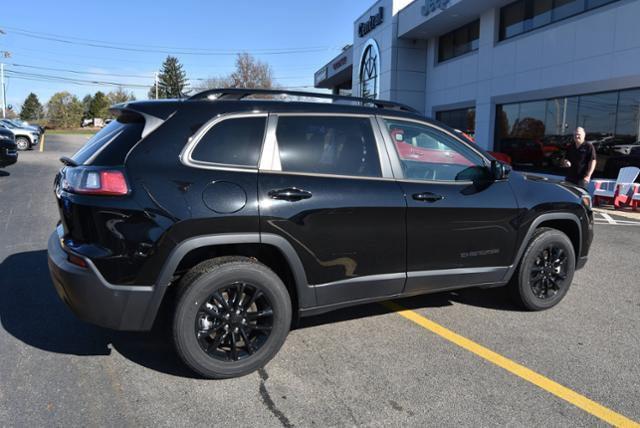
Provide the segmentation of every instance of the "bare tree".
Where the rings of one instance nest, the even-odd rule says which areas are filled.
[[[272,69],[270,65],[255,58],[247,53],[241,53],[236,57],[235,70],[227,76],[209,78],[194,86],[198,90],[202,90],[218,88],[240,88],[263,89],[272,89],[275,87]]]
[[[236,60],[236,70],[230,76],[233,86],[239,88],[247,88],[270,89],[273,87],[273,75],[271,67],[266,63],[256,59],[247,53],[240,53]]]

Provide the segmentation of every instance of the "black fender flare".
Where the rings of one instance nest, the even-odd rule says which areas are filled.
[[[582,245],[582,232],[583,234],[581,223],[579,219],[575,214],[566,212],[555,212],[551,213],[542,214],[535,218],[530,224],[526,234],[521,243],[518,250],[513,264],[509,266],[502,281],[506,283],[510,280],[518,266],[530,240],[535,231],[542,222],[553,220],[571,220],[575,222],[578,229],[578,250],[576,253],[576,258],[578,258]]]
[[[298,300],[299,308],[311,307],[316,305],[316,297],[314,288],[309,287],[303,265],[297,253],[290,243],[282,237],[274,234],[262,233],[230,233],[222,234],[197,236],[181,242],[171,251],[160,272],[154,287],[153,294],[146,309],[144,319],[144,329],[151,329],[164,296],[176,269],[181,261],[189,252],[202,247],[233,244],[263,244],[273,246],[280,250],[289,264],[294,278]]]

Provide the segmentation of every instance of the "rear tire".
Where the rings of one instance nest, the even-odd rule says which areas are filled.
[[[246,375],[266,365],[275,355],[284,343],[290,328],[292,311],[289,293],[280,278],[267,267],[260,263],[244,257],[223,257],[203,262],[191,269],[180,281],[173,320],[173,337],[177,353],[188,367],[203,377],[221,379]]]
[[[509,286],[514,302],[527,310],[536,311],[548,309],[559,303],[567,293],[573,278],[576,260],[573,245],[568,236],[559,230],[548,228],[541,228],[536,230],[527,247]]]
[[[29,150],[31,146],[31,143],[28,138],[24,137],[16,137],[16,143],[18,150],[23,151]]]

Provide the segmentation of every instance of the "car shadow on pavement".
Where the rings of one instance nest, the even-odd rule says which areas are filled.
[[[151,332],[120,332],[101,328],[78,320],[58,297],[52,284],[48,270],[46,249],[9,255],[0,265],[0,324],[4,330],[27,345],[50,352],[83,356],[109,355],[113,349],[126,358],[145,367],[174,376],[197,378],[181,361],[175,352],[170,337],[170,325],[167,308],[162,309]],[[501,289],[468,289],[463,291],[440,293],[397,300],[398,304],[408,309],[419,309],[448,306],[454,303],[483,307],[498,310],[516,310]],[[340,309],[326,314],[302,319],[297,325],[298,329],[391,313],[393,311],[382,305],[376,303]]]
[[[76,318],[57,295],[51,281],[48,270],[46,250],[19,253],[11,255],[0,264],[0,324],[4,330],[27,345],[50,352],[83,356],[110,355],[112,348],[128,359],[143,366],[165,373],[182,377],[197,377],[179,359],[171,343],[166,318],[162,317],[151,332],[122,332],[105,329],[86,323]]]
[[[468,289],[417,296],[394,300],[394,302],[406,309],[415,310],[451,306],[455,303],[463,305],[479,307],[493,310],[508,311],[523,311],[510,300],[507,290],[503,288],[491,288],[487,289],[473,288]],[[387,314],[395,312],[390,308],[380,303],[372,303],[337,310],[324,314],[301,319],[296,327],[300,329],[325,324],[334,323]]]
[[[4,177],[12,175],[8,172],[3,170],[0,170],[0,177]]]

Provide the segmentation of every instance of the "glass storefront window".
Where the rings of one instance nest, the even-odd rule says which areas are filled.
[[[614,134],[616,118],[616,112],[618,96],[616,92],[581,96],[579,103],[578,126],[582,126],[587,131],[587,140],[597,140]]]
[[[539,101],[501,105],[496,107],[495,150],[509,155],[515,168],[565,176],[566,171],[561,165],[568,144],[572,144],[574,130],[578,126],[585,128],[587,141],[593,144],[597,153],[596,176],[615,178],[621,166],[635,165],[640,167],[640,157],[634,155],[640,148],[640,89],[629,90],[569,97],[563,97]]]
[[[617,137],[629,143],[636,143],[640,134],[640,89],[638,90],[624,91],[620,93],[615,131]]]
[[[459,130],[471,137],[474,137],[475,133],[475,107],[467,108],[444,111],[436,112],[436,119],[455,129]]]

